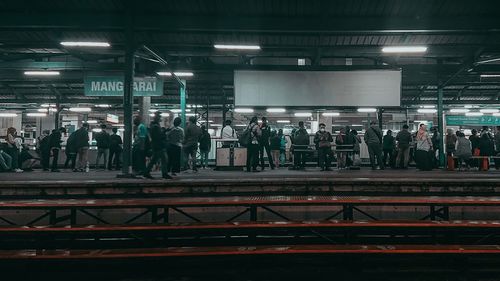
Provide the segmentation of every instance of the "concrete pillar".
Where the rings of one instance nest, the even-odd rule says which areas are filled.
[[[324,116],[321,114],[319,114],[318,121],[319,119],[319,124],[324,123],[326,126],[326,130],[329,132],[333,133],[332,126],[333,122],[333,118],[330,116]]]
[[[140,114],[142,118],[143,122],[146,126],[149,126],[150,122],[150,114],[149,110],[151,109],[151,97],[142,97],[140,98],[139,99],[139,106]]]

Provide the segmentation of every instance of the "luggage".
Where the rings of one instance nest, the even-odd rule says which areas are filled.
[[[447,156],[447,170],[450,171],[454,171],[455,169],[455,161],[453,157],[454,156]]]

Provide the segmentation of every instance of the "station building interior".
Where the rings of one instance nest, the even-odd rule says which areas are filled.
[[[59,1],[0,1],[0,183],[0,265],[8,281],[13,276],[51,280],[267,280],[500,280],[500,271],[500,27],[500,5],[497,1],[317,0],[251,0],[115,1],[111,0]],[[179,142],[179,158],[170,152],[170,143],[158,149],[154,123],[162,130],[161,145],[168,142],[177,117],[186,139]],[[103,131],[111,135],[113,130],[121,140],[113,165],[107,151],[99,164]],[[84,160],[69,152],[68,139],[88,125]],[[209,151],[197,136],[193,157],[189,152],[188,135],[205,127]],[[63,132],[44,157],[42,143]],[[273,137],[279,138],[274,156],[262,148],[264,142],[273,149]],[[299,141],[302,122],[308,138],[306,145]],[[403,149],[409,149],[408,164],[400,159]],[[68,155],[74,155],[77,167],[68,167]],[[231,137],[222,136],[229,119]],[[139,122],[145,126],[146,136],[141,140]],[[406,147],[403,140],[406,130],[412,136]],[[177,173],[171,164],[177,160],[181,167]],[[152,148],[140,148],[144,139]],[[254,127],[260,136],[252,138]],[[353,133],[357,138],[345,143]]]

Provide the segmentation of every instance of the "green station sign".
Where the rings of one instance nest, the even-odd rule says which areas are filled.
[[[84,92],[86,96],[124,96],[124,77],[120,76],[85,76],[84,81]],[[133,84],[133,96],[163,96],[163,80],[155,77],[135,77]]]
[[[473,116],[453,115],[447,115],[446,118],[446,125],[455,126],[465,125],[478,126],[500,126],[500,117],[496,116],[489,115],[479,116]]]

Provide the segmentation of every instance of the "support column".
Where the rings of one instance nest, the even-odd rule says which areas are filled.
[[[185,128],[186,126],[186,80],[181,80],[180,91],[180,101],[181,117],[180,115],[182,122],[182,128]]]
[[[133,86],[134,68],[135,60],[134,55],[135,51],[134,42],[134,36],[131,23],[130,22],[126,29],[126,41],[125,64],[124,91],[123,105],[124,109],[124,122],[125,130],[123,133],[123,157],[122,176],[132,176],[132,129],[133,107]]]
[[[377,112],[378,125],[381,130],[382,130],[383,122],[383,113],[384,111],[381,107]]]
[[[139,100],[139,106],[140,114],[143,122],[147,127],[150,123],[150,118],[149,111],[151,108],[151,97],[141,97]]]
[[[439,162],[440,166],[445,167],[445,162],[444,141],[445,138],[444,133],[444,122],[443,97],[443,87],[439,85],[438,90],[438,103],[437,107],[438,125],[438,131],[441,138],[441,139],[439,143]]]

